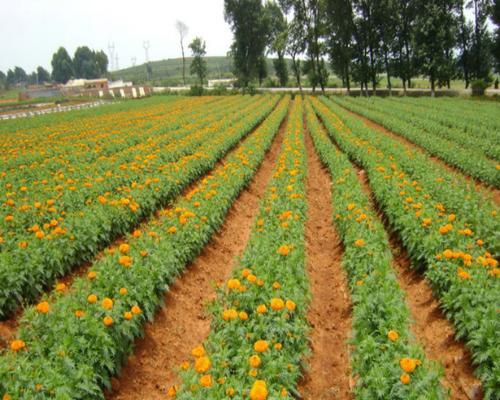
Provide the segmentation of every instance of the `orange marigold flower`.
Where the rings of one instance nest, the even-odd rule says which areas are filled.
[[[129,320],[133,318],[133,316],[132,312],[128,311],[126,312],[124,312],[124,318],[127,320]]]
[[[394,342],[399,339],[399,334],[395,331],[394,330],[390,330],[387,335],[389,339],[393,342]]]
[[[194,366],[195,371],[198,373],[204,373],[208,371],[209,370],[211,366],[211,362],[209,358],[205,356],[196,359]]]
[[[25,342],[21,340],[17,339],[17,340],[12,341],[10,345],[11,350],[16,351],[18,351],[26,347]]]
[[[241,313],[240,311],[238,315],[241,321],[242,320],[244,321],[248,319],[248,315],[245,311],[241,311]]]
[[[258,306],[256,310],[258,314],[263,314],[267,312],[267,308],[266,305],[262,304]]]
[[[97,277],[97,273],[94,271],[89,271],[87,275],[88,279],[92,280],[96,278]]]
[[[290,252],[290,246],[286,245],[283,245],[278,248],[277,253],[283,256],[287,256]]]
[[[28,246],[28,242],[26,241],[20,241],[18,245],[20,249],[21,248],[26,248]]]
[[[107,316],[103,318],[103,321],[104,325],[108,327],[112,325],[113,324],[113,320],[112,317],[108,316]]]
[[[119,291],[120,295],[125,295],[129,292],[128,291],[126,288],[122,287]]]
[[[124,243],[119,246],[119,251],[121,254],[125,254],[129,253],[130,249],[130,246],[128,244]]]
[[[410,373],[414,371],[417,365],[417,360],[412,358],[403,358],[401,359],[400,360],[400,366],[405,372]]]
[[[282,299],[278,298],[273,298],[271,301],[271,308],[276,311],[280,311],[281,310],[285,307],[285,303]]]
[[[96,302],[97,302],[97,296],[95,294],[91,294],[87,297],[87,301],[92,304]]]
[[[135,230],[132,235],[133,235],[133,237],[137,238],[141,236],[142,234],[143,233],[139,230]]]
[[[295,302],[291,300],[287,300],[285,304],[286,308],[290,311],[295,311],[296,307],[296,306]]]
[[[50,306],[48,302],[46,301],[44,301],[37,304],[36,309],[39,313],[44,313],[44,314],[49,312],[50,308]]]
[[[405,373],[404,373],[400,376],[400,380],[403,384],[407,385],[410,381],[411,379],[409,375]]]
[[[195,357],[201,357],[205,355],[205,351],[203,347],[201,346],[196,346],[192,351],[192,355]]]
[[[142,312],[141,308],[139,306],[135,305],[131,308],[132,313],[136,315],[141,314]]]
[[[354,244],[357,247],[363,247],[365,245],[365,241],[362,239],[357,239]]]
[[[113,300],[110,300],[112,299],[105,297],[102,302],[102,307],[107,310],[109,310],[113,308]]]
[[[242,276],[243,278],[247,278],[251,273],[251,270],[247,268],[246,268],[242,270]]]
[[[268,396],[268,392],[267,387],[265,381],[261,380],[256,380],[253,385],[250,391],[250,399],[253,400],[266,400]]]
[[[213,384],[211,375],[205,375],[201,377],[199,381],[202,386],[205,387],[211,387]]]
[[[227,321],[232,320],[238,318],[238,312],[234,309],[227,309],[229,310],[224,310],[222,315],[224,320]]]
[[[281,286],[279,282],[274,282],[272,286],[275,290],[276,288],[276,290],[281,288]]]
[[[84,311],[82,310],[76,310],[75,312],[75,316],[78,318],[80,318],[84,316]]]
[[[257,355],[252,355],[249,359],[249,363],[251,367],[256,368],[260,366],[261,364],[261,360],[259,356]]]
[[[175,398],[177,394],[177,390],[175,385],[170,387],[169,388],[167,392],[167,395],[172,398]]]
[[[129,256],[124,255],[119,257],[119,264],[125,267],[130,267],[132,264],[132,258]]]
[[[177,232],[177,230],[176,226],[172,226],[168,228],[167,231],[169,234],[173,234]]]
[[[459,278],[466,280],[466,279],[470,279],[471,277],[470,273],[466,271],[461,268],[459,268],[457,274]]]
[[[64,292],[67,288],[65,283],[58,283],[55,288],[56,291],[59,292]]]
[[[267,341],[263,340],[259,340],[255,342],[253,347],[256,352],[262,353],[266,351],[267,351],[269,346]]]
[[[229,279],[227,283],[227,287],[230,289],[238,289],[241,285],[240,281],[237,279]]]

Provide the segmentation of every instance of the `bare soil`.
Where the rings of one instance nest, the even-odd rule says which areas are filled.
[[[310,337],[312,354],[306,360],[308,365],[298,389],[304,400],[351,399],[350,365],[348,341],[351,329],[351,313],[352,309],[346,277],[341,265],[343,246],[332,225],[331,180],[329,175],[323,168],[314,148],[310,136],[306,134],[306,146],[308,161],[308,178],[306,183],[308,207],[306,227],[307,272],[309,276],[312,299],[307,317],[311,327]]]

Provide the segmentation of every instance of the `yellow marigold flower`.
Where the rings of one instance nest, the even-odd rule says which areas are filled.
[[[229,310],[224,310],[222,316],[225,321],[233,320],[234,319],[238,318],[238,312],[234,309],[227,309]]]
[[[92,304],[96,302],[97,302],[97,296],[95,294],[91,294],[87,297],[87,301]]]
[[[240,311],[238,315],[241,321],[242,320],[244,321],[248,319],[248,315],[245,311],[241,311],[241,313]]]

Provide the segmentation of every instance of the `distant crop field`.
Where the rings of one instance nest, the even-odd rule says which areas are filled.
[[[3,399],[298,399],[354,398],[363,399],[496,399],[500,385],[499,293],[500,103],[458,98],[357,98],[342,96],[235,95],[190,97],[162,96],[101,106],[99,108],[0,122],[0,393]],[[334,374],[335,386],[324,377]]]

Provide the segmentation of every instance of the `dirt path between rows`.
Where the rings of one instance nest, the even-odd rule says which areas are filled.
[[[389,235],[390,245],[394,260],[393,265],[399,285],[406,292],[406,301],[413,321],[410,328],[416,339],[423,347],[427,358],[441,363],[444,367],[444,376],[441,382],[445,388],[449,389],[451,394],[450,398],[454,400],[478,400],[482,398],[481,383],[474,375],[474,368],[472,364],[471,354],[462,341],[455,339],[455,332],[453,326],[446,318],[440,308],[439,302],[435,297],[429,284],[422,273],[411,267],[411,260],[399,239],[391,229],[386,218],[375,200],[368,181],[365,171],[355,166],[364,191],[369,195],[373,206],[384,225]]]
[[[396,140],[404,145],[427,155],[432,161],[446,169],[448,171],[459,175],[460,176],[464,177],[467,182],[473,183],[476,189],[484,193],[485,197],[491,197],[495,204],[500,205],[500,189],[489,186],[466,174],[457,168],[452,166],[435,156],[433,156],[420,146],[401,136],[396,133],[389,130],[382,125],[371,120],[351,110],[339,105],[344,110],[348,113],[360,119],[368,126]]]
[[[324,170],[314,149],[311,137],[306,134],[306,147],[308,162],[308,177],[306,183],[308,206],[308,212],[306,224],[306,238],[307,272],[309,276],[312,299],[308,313],[308,320],[311,326],[310,338],[312,354],[307,360],[308,367],[298,388],[304,400],[350,399],[350,364],[348,342],[351,329],[351,313],[352,309],[346,277],[341,265],[343,246],[333,227],[332,218],[331,180],[329,174]]]
[[[206,309],[206,304],[215,298],[215,285],[223,282],[229,277],[234,264],[234,260],[244,249],[249,238],[253,221],[257,214],[259,204],[271,175],[283,141],[285,123],[283,123],[270,149],[267,153],[259,169],[250,184],[240,195],[233,204],[220,231],[216,234],[198,257],[186,268],[186,272],[176,280],[164,297],[164,306],[155,314],[154,323],[149,323],[145,328],[145,334],[143,338],[136,340],[134,352],[123,369],[120,377],[112,381],[113,392],[107,394],[106,398],[116,400],[141,399],[156,400],[165,399],[168,387],[179,383],[177,370],[182,362],[188,359],[192,349],[203,342],[210,332],[210,319]]]

